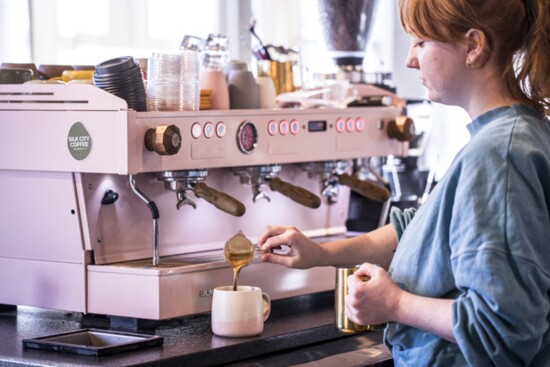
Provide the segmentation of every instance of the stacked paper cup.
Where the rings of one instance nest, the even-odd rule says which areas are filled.
[[[177,52],[167,53],[153,53],[148,63],[147,102],[147,107],[148,111],[172,111],[199,110],[200,102],[200,83],[199,79],[200,67],[199,52],[186,50]]]

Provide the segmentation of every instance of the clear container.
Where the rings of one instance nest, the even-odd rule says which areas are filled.
[[[147,102],[147,111],[194,111],[199,110],[200,102],[200,69],[199,52],[195,51],[182,51],[170,53],[153,53],[148,63]]]
[[[228,46],[229,42],[228,37],[220,34],[209,34],[204,46],[204,52],[203,65],[205,69],[219,70],[223,71],[229,57]]]

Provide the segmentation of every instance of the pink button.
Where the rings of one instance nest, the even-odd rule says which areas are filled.
[[[273,136],[277,134],[278,128],[276,121],[272,120],[268,122],[268,131],[269,135]]]
[[[211,138],[214,134],[214,127],[212,123],[211,122],[207,122],[204,126],[204,134],[206,138]]]
[[[202,130],[201,125],[197,122],[192,125],[191,132],[193,138],[198,139],[202,134]]]
[[[341,133],[345,131],[346,125],[345,120],[343,118],[339,118],[336,122],[336,128],[337,132]]]
[[[355,129],[355,122],[353,118],[348,118],[346,121],[346,130],[349,132],[353,132]]]
[[[364,130],[365,126],[365,122],[363,118],[360,117],[356,119],[355,123],[355,127],[356,131],[361,132]]]
[[[218,122],[216,126],[216,135],[220,138],[224,137],[225,136],[227,131],[226,126],[223,122]]]
[[[288,121],[284,120],[281,120],[279,124],[279,132],[281,135],[285,135],[288,133],[289,129],[289,125]]]
[[[298,121],[294,119],[290,121],[290,130],[291,134],[296,135],[300,130],[300,125]]]

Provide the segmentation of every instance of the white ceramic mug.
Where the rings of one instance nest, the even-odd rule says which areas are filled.
[[[214,289],[211,314],[213,333],[219,336],[232,337],[244,337],[257,335],[263,332],[264,322],[269,316],[271,308],[271,302],[270,298],[267,294],[262,292],[260,288],[251,286],[238,286],[236,291],[233,291],[233,286],[222,286]]]

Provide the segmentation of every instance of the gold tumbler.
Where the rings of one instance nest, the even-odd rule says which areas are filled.
[[[373,330],[379,330],[383,329],[385,325],[360,325],[350,320],[345,313],[345,297],[348,293],[347,278],[355,272],[360,266],[356,266],[354,267],[337,267],[336,270],[335,303],[336,325],[337,330],[346,333],[354,333]],[[365,277],[364,281],[368,281],[369,277]]]
[[[275,86],[276,94],[278,95],[282,93],[291,92],[295,90],[293,79],[293,65],[292,61],[282,62],[270,60],[259,60],[257,65],[258,71],[258,77],[263,76],[268,76],[272,78]]]

